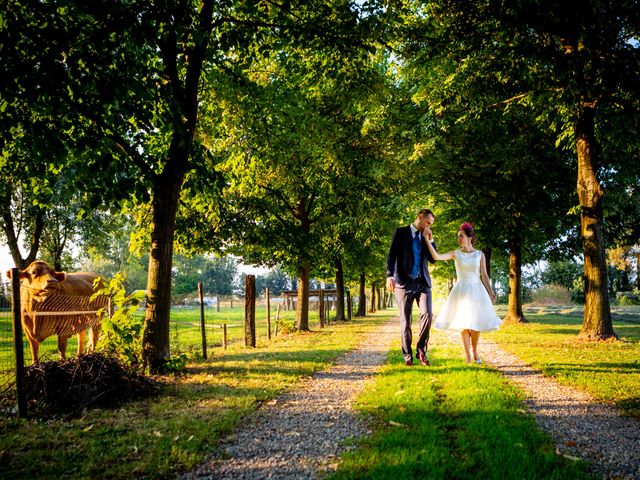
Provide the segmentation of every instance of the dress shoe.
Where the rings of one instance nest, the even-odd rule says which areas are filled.
[[[412,359],[410,359],[405,361],[405,366],[413,366],[413,363]]]
[[[428,359],[424,353],[418,353],[418,358],[422,366],[430,366],[430,363]]]

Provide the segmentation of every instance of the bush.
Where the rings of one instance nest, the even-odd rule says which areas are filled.
[[[105,284],[105,287],[94,295],[107,295],[111,296],[112,313],[111,318],[107,314],[102,323],[102,334],[100,342],[100,349],[110,355],[117,355],[128,367],[140,367],[142,363],[142,344],[143,318],[134,315],[136,311],[145,297],[145,291],[136,291],[128,295],[125,290],[125,276],[118,272],[111,281]]]
[[[535,303],[550,305],[566,305],[572,303],[572,294],[566,287],[559,285],[543,285],[542,287],[531,292],[531,300]]]
[[[618,305],[625,306],[629,306],[640,305],[640,294],[632,292],[616,292],[616,300]]]

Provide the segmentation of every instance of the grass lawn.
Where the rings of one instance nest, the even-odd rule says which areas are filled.
[[[586,342],[577,337],[582,325],[582,307],[573,306],[561,307],[535,307],[525,307],[524,313],[530,324],[503,325],[499,331],[489,334],[502,347],[561,383],[585,390],[601,401],[614,403],[628,415],[640,418],[640,306],[613,307],[614,329],[621,341]],[[497,311],[503,314],[504,307],[500,306]]]
[[[170,339],[172,354],[185,353],[197,356],[202,354],[202,339],[199,307],[174,307],[171,312]],[[205,320],[208,352],[223,345],[223,324],[227,324],[227,341],[229,345],[244,342],[244,303],[239,302],[234,308],[222,307],[219,311],[210,307],[205,308]],[[14,359],[11,315],[9,311],[0,311],[0,388],[8,382],[13,382],[15,363]],[[58,360],[57,343],[57,336],[50,336],[41,343],[39,353],[43,361]],[[268,339],[266,306],[256,305],[256,335],[258,339]],[[295,310],[287,311],[281,310],[279,332],[282,333],[282,326],[289,327],[293,326],[295,319]],[[67,357],[77,353],[77,337],[75,336],[68,340]],[[23,348],[26,365],[31,363],[31,351],[25,336],[23,343]],[[271,334],[274,339],[276,332],[276,308],[271,305]],[[311,311],[309,320],[311,328],[318,328],[317,311]],[[138,316],[140,323],[144,321],[142,309]]]
[[[540,479],[592,478],[585,472],[585,465],[557,455],[549,439],[538,430],[532,417],[523,410],[521,394],[497,372],[489,367],[463,364],[459,345],[446,345],[441,332],[433,332],[430,353],[431,367],[403,367],[399,344],[389,355],[389,362],[373,384],[358,398],[358,409],[373,417],[376,426],[374,435],[361,441],[361,448],[346,454],[337,472],[329,478],[335,479]]]
[[[198,465],[215,446],[220,438],[228,434],[261,403],[290,388],[301,379],[327,367],[337,356],[353,348],[365,334],[390,316],[390,312],[339,324],[333,324],[321,331],[280,336],[270,342],[260,336],[257,349],[245,349],[241,341],[231,345],[226,352],[219,348],[211,351],[209,360],[194,360],[188,367],[188,374],[178,378],[166,377],[167,385],[160,397],[127,404],[116,410],[88,410],[79,419],[43,421],[0,418],[0,479],[71,478],[167,478]]]

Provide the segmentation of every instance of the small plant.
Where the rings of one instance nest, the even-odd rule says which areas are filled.
[[[100,349],[109,354],[115,354],[126,364],[132,367],[141,366],[143,318],[134,316],[136,311],[145,297],[145,291],[136,291],[127,295],[124,285],[126,278],[122,273],[118,272],[110,282],[105,282],[105,286],[93,295],[92,299],[100,295],[107,295],[111,297],[111,315],[105,315],[102,324],[103,335],[101,336]]]
[[[179,353],[181,354],[171,356],[169,360],[163,364],[161,369],[163,373],[180,373],[184,371],[186,367],[188,360],[188,356],[184,353]]]
[[[296,323],[292,324],[290,320],[289,321],[281,319],[277,319],[275,323],[275,333],[282,335],[286,335],[292,333],[296,331],[295,324]]]

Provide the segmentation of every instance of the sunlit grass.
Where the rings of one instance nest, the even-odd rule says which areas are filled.
[[[640,418],[640,309],[636,307],[614,307],[614,330],[621,339],[617,341],[589,342],[577,337],[582,325],[582,308],[573,306],[566,307],[543,307],[525,308],[525,315],[530,324],[505,325],[497,332],[489,334],[489,338],[495,339],[502,348],[514,354],[526,362],[562,383],[587,391],[599,400],[617,404],[626,414]]]
[[[459,345],[446,344],[441,333],[434,332],[430,357],[433,364],[430,368],[417,367],[405,368],[397,351],[390,352],[389,362],[373,384],[358,398],[358,410],[372,417],[376,425],[374,435],[362,440],[361,447],[345,455],[338,471],[330,478],[341,479],[519,479],[570,479],[589,478],[584,469],[584,464],[571,461],[557,455],[549,439],[538,430],[533,419],[523,410],[521,393],[491,368],[465,364],[460,357]]]
[[[243,343],[234,343],[226,352],[219,348],[211,349],[209,360],[197,360],[189,365],[187,374],[177,378],[167,377],[168,385],[159,397],[128,404],[117,410],[87,410],[81,418],[67,421],[55,420],[46,422],[0,418],[0,478],[167,478],[197,465],[214,449],[220,438],[228,434],[261,403],[292,387],[301,379],[327,367],[339,355],[351,349],[369,332],[390,316],[390,311],[376,316],[333,325],[323,330],[280,336],[269,342],[263,337],[256,349],[245,349]]]

